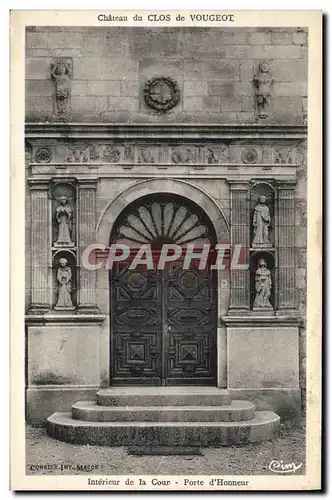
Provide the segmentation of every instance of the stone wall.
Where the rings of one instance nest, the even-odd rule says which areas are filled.
[[[235,28],[159,28],[29,27],[26,34],[26,121],[52,121],[54,117],[53,83],[51,77],[51,60],[56,57],[73,58],[73,76],[71,94],[71,111],[68,121],[81,122],[161,122],[252,123],[256,118],[253,79],[262,60],[270,61],[272,80],[271,116],[264,120],[273,123],[302,124],[306,119],[307,81],[307,31],[301,28]],[[181,94],[179,103],[171,110],[161,115],[148,107],[144,99],[143,90],[145,80],[154,76],[168,76],[174,78],[179,86]]]
[[[300,28],[250,28],[242,29],[196,28],[153,28],[29,27],[26,34],[26,122],[34,122],[27,126],[26,170],[27,174],[26,209],[26,302],[28,333],[28,418],[37,421],[56,410],[65,410],[75,399],[77,391],[90,395],[91,389],[109,385],[109,286],[107,273],[98,272],[96,279],[85,275],[79,264],[80,251],[94,235],[94,231],[110,203],[125,205],[131,201],[125,197],[128,190],[139,191],[140,195],[161,191],[160,180],[165,177],[169,186],[180,181],[199,189],[220,208],[235,237],[250,234],[249,209],[250,190],[256,181],[274,185],[276,194],[270,208],[277,207],[278,218],[273,219],[273,230],[285,243],[291,264],[283,259],[284,273],[280,281],[293,300],[283,297],[281,309],[266,324],[265,317],[248,322],[245,309],[225,320],[229,308],[220,308],[219,341],[219,364],[224,367],[228,351],[227,385],[234,391],[252,391],[254,399],[263,394],[262,410],[269,396],[274,402],[277,389],[293,401],[299,386],[305,392],[306,335],[305,331],[306,291],[307,171],[305,129],[307,118],[307,32]],[[76,310],[62,318],[54,309],[51,286],[55,267],[52,257],[58,249],[52,248],[52,211],[57,195],[51,188],[59,179],[73,185],[72,205],[77,217],[77,291]],[[167,112],[156,111],[147,105],[143,94],[146,80],[155,76],[165,76],[175,80],[180,90],[179,103]],[[68,114],[59,117],[51,71],[52,59],[65,58],[73,62]],[[262,61],[268,61],[272,80],[269,112],[265,120],[258,116],[254,80]],[[42,417],[32,414],[42,392],[49,398]],[[105,239],[106,245],[116,216],[115,206],[106,218]],[[246,224],[233,222],[238,209],[244,210]],[[78,351],[78,345],[90,364],[86,372]],[[240,306],[247,306],[242,297],[249,297],[249,290],[243,289],[239,296]],[[140,182],[154,178],[152,189],[146,186],[141,192]],[[222,368],[221,387],[226,384],[226,369]],[[184,189],[182,195],[194,200],[195,195]],[[238,275],[234,275],[230,281],[241,283]],[[298,333],[298,312],[303,321]],[[46,306],[33,311],[34,304]],[[76,126],[58,122],[79,122]]]

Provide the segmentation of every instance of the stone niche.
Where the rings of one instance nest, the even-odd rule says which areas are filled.
[[[276,304],[275,296],[276,284],[275,261],[275,197],[273,184],[266,182],[257,182],[251,185],[250,196],[250,240],[249,263],[250,295],[250,309],[256,312],[260,312],[266,314],[271,313],[275,310]],[[259,287],[259,281],[264,287],[267,280],[269,284],[268,287],[270,296],[262,301],[259,296],[259,292],[256,288],[256,283]],[[262,305],[257,305],[258,300]],[[261,293],[262,296],[267,294]]]
[[[58,248],[67,248],[75,247],[76,241],[76,189],[74,183],[60,181],[53,184],[51,191],[52,205],[52,246]]]
[[[256,312],[258,311],[254,304],[256,293],[255,285],[256,283],[256,275],[260,260],[264,260],[266,263],[266,268],[270,273],[271,283],[271,287],[269,300],[271,304],[272,308],[267,308],[266,311],[272,313],[276,306],[276,298],[275,300],[276,287],[275,257],[275,256],[273,250],[269,251],[252,251],[250,257],[250,265],[249,269],[250,279],[250,309]]]
[[[76,309],[77,303],[77,275],[76,258],[74,252],[70,250],[57,250],[53,252],[52,267],[52,309],[57,312],[62,311],[72,311]],[[62,259],[66,259],[67,263],[65,267],[69,268],[70,272],[69,281],[69,288],[68,293],[70,294],[71,300],[72,305],[65,308],[58,305],[60,291],[59,286],[58,273],[61,268],[61,263]]]
[[[250,198],[250,222],[251,220],[250,229],[250,243],[251,248],[274,248],[275,244],[275,199],[274,188],[271,183],[263,182],[258,182],[251,185]],[[267,226],[267,236],[268,242],[261,242],[260,238],[256,244],[255,240],[255,212],[258,212],[264,216],[268,214],[270,220]],[[265,213],[262,214],[262,210],[258,209],[266,205]],[[264,202],[261,201],[263,197],[266,198]]]

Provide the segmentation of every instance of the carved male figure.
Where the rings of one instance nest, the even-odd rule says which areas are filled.
[[[254,83],[256,96],[256,100],[258,111],[258,115],[260,118],[264,118],[268,117],[268,111],[269,103],[271,96],[271,92],[272,78],[270,72],[269,64],[266,62],[264,62],[259,65],[259,69],[258,73],[254,77]]]
[[[55,213],[55,217],[58,224],[58,235],[57,240],[55,243],[56,246],[73,246],[74,244],[71,239],[72,217],[72,209],[68,202],[67,196],[60,196],[60,203],[57,207]]]
[[[71,60],[60,59],[52,62],[51,74],[55,82],[55,96],[58,114],[65,114],[69,109],[69,103],[71,84],[71,77],[72,75]]]
[[[271,274],[267,267],[266,261],[264,259],[260,259],[258,265],[255,277],[255,286],[256,294],[254,302],[254,309],[267,308],[271,310],[272,306],[269,299],[271,294],[271,287],[272,285]]]
[[[269,240],[268,229],[271,223],[271,219],[269,209],[266,203],[266,196],[259,196],[260,203],[255,206],[253,218],[254,234],[252,245],[254,247],[270,247],[272,246]]]
[[[55,309],[70,310],[74,309],[71,297],[71,285],[72,273],[66,258],[60,258],[59,261],[60,266],[57,273],[57,279],[59,288],[58,289],[58,300]]]

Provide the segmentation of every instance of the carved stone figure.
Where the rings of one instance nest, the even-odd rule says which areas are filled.
[[[272,246],[269,240],[268,229],[271,223],[271,219],[269,209],[266,203],[266,196],[259,196],[260,203],[255,206],[253,218],[254,234],[253,242],[252,243],[252,247],[260,248],[265,247],[270,247]]]
[[[270,299],[272,282],[271,278],[271,274],[267,267],[266,261],[263,259],[259,259],[258,266],[255,277],[255,286],[256,294],[254,302],[253,309],[272,309],[272,306],[269,299]]]
[[[177,148],[173,148],[171,159],[173,163],[181,164],[190,163],[192,160],[193,152],[191,148],[187,147],[181,147]]]
[[[125,147],[124,156],[125,161],[127,161],[131,163],[134,163],[135,159],[135,150],[134,146],[130,145],[126,145]]]
[[[60,266],[57,272],[58,290],[58,299],[57,303],[55,307],[56,310],[73,310],[74,308],[71,297],[71,285],[72,273],[66,258],[60,258],[59,261]]]
[[[75,246],[71,239],[72,219],[72,209],[69,204],[66,196],[60,196],[60,203],[57,207],[55,213],[55,218],[58,224],[58,235],[57,240],[54,245],[57,246]]]
[[[262,62],[259,66],[259,71],[254,77],[254,84],[256,96],[256,102],[258,110],[258,114],[259,118],[264,118],[268,117],[268,111],[269,103],[271,96],[272,77],[271,77],[269,64],[266,62]]]
[[[113,146],[106,146],[103,153],[103,158],[105,162],[114,163],[115,163],[119,162],[120,158],[120,150],[117,148]]]
[[[290,164],[294,163],[293,157],[294,155],[294,151],[291,147],[291,149],[284,148],[282,149],[276,149],[275,152],[275,164]]]
[[[148,164],[155,163],[155,159],[153,155],[152,148],[148,148],[140,147],[139,151],[138,162],[139,163],[146,163]]]
[[[214,164],[218,162],[218,161],[213,150],[210,148],[208,148],[208,152],[207,159],[208,164]]]
[[[67,162],[74,163],[90,162],[90,152],[89,147],[75,147],[77,148],[73,148],[69,149],[67,157]]]
[[[69,109],[70,94],[71,90],[72,70],[72,61],[69,59],[57,59],[52,62],[51,71],[52,78],[54,79],[55,85],[55,92],[56,110],[59,115],[64,115],[68,113]]]

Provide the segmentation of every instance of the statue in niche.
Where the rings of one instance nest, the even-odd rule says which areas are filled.
[[[55,307],[56,310],[73,310],[74,308],[71,297],[71,285],[72,273],[70,267],[66,264],[68,264],[67,258],[60,258],[59,261],[60,266],[57,272],[58,290],[58,299],[57,303]]]
[[[271,223],[271,219],[269,209],[266,203],[266,196],[259,196],[260,203],[255,206],[253,219],[254,233],[254,239],[253,237],[252,247],[257,248],[268,247],[272,246],[269,240],[268,229]]]
[[[258,114],[259,118],[268,118],[268,112],[269,102],[271,97],[271,93],[272,77],[271,77],[269,64],[266,62],[262,62],[259,66],[259,71],[254,77],[254,84],[256,96],[256,102],[258,110]]]
[[[255,286],[256,294],[253,307],[254,310],[261,309],[272,309],[272,306],[269,299],[270,299],[272,282],[271,278],[271,274],[267,267],[267,262],[263,259],[259,259],[258,266],[255,277]]]
[[[72,68],[72,63],[70,59],[59,59],[52,62],[51,73],[52,77],[55,82],[55,98],[58,115],[63,115],[69,112],[69,103],[71,86]]]
[[[72,209],[68,202],[67,196],[61,196],[59,200],[60,202],[56,209],[55,213],[55,217],[58,224],[58,235],[57,240],[54,245],[57,246],[75,246],[71,239],[72,219]]]

